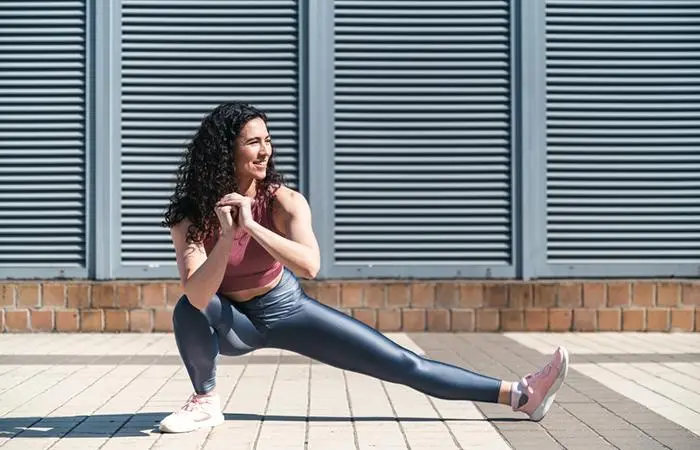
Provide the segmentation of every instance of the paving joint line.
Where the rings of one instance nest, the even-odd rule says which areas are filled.
[[[353,432],[354,441],[356,450],[360,449],[359,441],[359,437],[357,432],[356,423],[356,418],[355,418],[352,406],[352,402],[349,390],[350,390],[346,371],[342,370],[343,377],[345,386],[346,398],[347,399],[350,416]]]
[[[258,450],[259,441],[262,430],[274,390],[276,381],[279,371],[280,364],[279,363],[279,354],[278,356],[278,363],[275,368],[275,371],[273,377],[268,394],[266,403],[265,408],[261,417],[252,450]]]

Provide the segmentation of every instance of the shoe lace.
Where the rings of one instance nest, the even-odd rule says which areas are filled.
[[[534,373],[528,374],[525,378],[529,380],[532,379],[536,379],[545,376],[549,375],[552,369],[552,365],[553,364],[549,363]]]
[[[199,396],[193,393],[188,399],[184,406],[182,408],[183,411],[192,411],[198,408],[202,404],[206,403],[206,399],[202,396]]]

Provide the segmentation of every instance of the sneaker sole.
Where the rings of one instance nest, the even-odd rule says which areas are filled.
[[[196,422],[193,427],[185,428],[171,428],[166,425],[160,424],[159,427],[159,431],[166,433],[184,433],[194,431],[200,428],[209,427],[213,427],[219,425],[224,422],[224,417],[222,413],[218,413],[220,414],[213,416],[206,420],[200,422]]]
[[[557,393],[568,373],[569,357],[568,351],[565,347],[561,347],[563,355],[562,369],[554,383],[538,408],[532,413],[531,420],[539,422],[547,413],[554,401]]]

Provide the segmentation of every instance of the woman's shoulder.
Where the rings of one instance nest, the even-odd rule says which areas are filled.
[[[281,208],[286,210],[289,208],[294,209],[295,205],[299,202],[306,202],[305,196],[299,192],[287,186],[283,185],[276,189],[273,195],[274,203],[278,204]]]
[[[280,186],[273,196],[272,210],[275,224],[279,229],[284,229],[287,222],[292,216],[309,209],[308,202],[303,194],[293,189],[286,186]]]

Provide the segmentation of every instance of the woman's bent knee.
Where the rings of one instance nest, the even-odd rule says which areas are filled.
[[[194,306],[186,295],[182,295],[177,302],[173,311],[173,325],[175,328],[184,324],[190,325],[199,318],[204,316],[210,324],[214,321],[214,316],[220,315],[221,307],[221,301],[216,295],[211,298],[206,308],[201,310]]]

